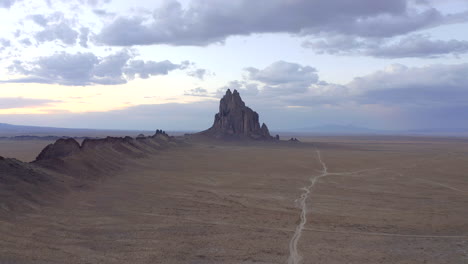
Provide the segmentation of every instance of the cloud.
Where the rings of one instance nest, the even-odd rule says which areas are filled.
[[[79,42],[81,47],[88,48],[88,39],[90,31],[90,29],[86,27],[81,27],[80,32]]]
[[[210,97],[210,95],[206,89],[199,87],[191,89],[190,90],[186,90],[184,93],[184,95],[189,96],[195,96],[206,97]]]
[[[57,24],[49,26],[35,35],[36,40],[40,43],[44,42],[51,41],[59,40],[65,44],[70,45],[75,45],[79,33],[72,28],[67,24],[62,22],[62,23]]]
[[[48,20],[44,15],[40,14],[33,14],[35,15],[31,15],[30,18],[32,20],[37,24],[43,27],[44,27],[48,24]]]
[[[256,81],[265,85],[264,90],[274,94],[281,93],[301,92],[307,89],[312,84],[316,83],[318,80],[317,70],[315,68],[308,66],[303,66],[299,64],[282,61],[277,61],[263,69],[259,69],[251,67],[245,69],[248,73],[248,79],[251,81]]]
[[[72,113],[64,111],[50,114],[19,115],[2,115],[2,122],[14,123],[21,119],[25,124],[34,125],[44,125],[45,123],[50,126],[63,127],[71,127],[111,129],[123,129],[131,127],[135,129],[144,129],[153,130],[158,129],[185,130],[200,131],[207,128],[211,125],[213,118],[218,106],[216,101],[212,100],[201,103],[194,103],[182,104],[178,103],[156,104],[146,104],[127,107],[127,108],[103,112]]]
[[[247,70],[251,73],[245,81],[230,82],[225,88],[241,88],[260,82],[256,97],[267,98],[272,94],[271,85],[278,84],[282,89],[274,94],[275,100],[288,104],[292,103],[298,106],[311,106],[319,104],[340,105],[348,104],[393,106],[402,108],[409,107],[429,107],[468,106],[468,64],[442,65],[432,65],[424,67],[416,67],[410,68],[400,64],[394,64],[383,70],[367,75],[355,78],[351,82],[342,85],[320,81],[313,67],[307,66],[295,65],[296,69],[310,68],[310,70],[295,70],[296,74],[291,74],[291,67],[274,67],[275,63],[263,70]],[[268,76],[273,76],[278,79],[270,80]],[[277,69],[274,71],[266,70],[272,67]],[[307,79],[301,76],[310,76]]]
[[[448,40],[433,40],[428,35],[416,34],[403,37],[396,41],[392,39],[370,39],[353,37],[341,35],[339,36],[330,36],[325,39],[314,41],[304,41],[303,47],[312,49],[321,54],[323,53],[339,55],[363,55],[384,58],[403,58],[412,57],[429,58],[438,57],[451,54],[456,55],[468,53],[468,41]]]
[[[35,14],[28,17],[37,24],[43,28],[33,36],[39,44],[40,43],[51,41],[60,41],[65,44],[71,46],[76,44],[79,34],[79,32],[72,27],[72,22],[64,17],[66,16],[61,12],[55,12],[47,17],[41,14]]]
[[[452,54],[456,55],[466,53],[468,52],[468,41],[460,41],[452,39],[447,41],[439,40],[433,40],[426,36],[422,35],[412,35],[402,39],[397,43],[385,45],[375,49],[368,50],[367,54],[376,57],[394,58],[413,57],[435,57],[443,55]]]
[[[98,16],[103,17],[115,17],[116,15],[116,13],[110,12],[104,9],[94,9],[93,12],[95,14]]]
[[[152,76],[161,75],[167,75],[170,71],[178,69],[185,69],[185,63],[183,62],[180,64],[175,64],[167,60],[159,62],[138,60],[134,60],[129,62],[129,66],[124,69],[125,74],[132,79],[138,76],[143,79],[146,79]]]
[[[298,0],[291,1],[275,0],[264,0],[258,1],[242,0],[229,2],[218,0],[207,0],[191,1],[187,7],[183,7],[179,1],[173,0],[164,0],[160,7],[156,8],[151,16],[141,17],[130,17],[120,16],[103,28],[96,38],[99,43],[118,46],[162,44],[177,45],[207,45],[213,43],[225,41],[229,36],[242,35],[248,35],[256,33],[287,33],[303,35],[317,35],[325,33],[352,36],[383,38],[402,35],[419,30],[437,26],[448,23],[457,23],[467,21],[466,12],[447,15],[430,6],[416,8],[406,0],[362,0],[348,1],[336,0],[320,1]]]
[[[9,8],[17,2],[19,2],[22,0],[0,0],[0,8]]]
[[[60,102],[60,101],[55,100],[41,99],[37,99],[18,97],[0,97],[0,109],[9,109],[20,108],[35,107],[46,106],[50,104]]]
[[[351,82],[347,86],[353,95],[352,99],[364,104],[374,104],[391,105],[403,107],[427,107],[431,108],[455,106],[468,106],[468,73],[468,64],[444,65],[434,65],[423,67],[408,68],[402,65],[397,64],[391,66],[384,70],[360,78],[356,78]]]
[[[86,4],[92,6],[98,6],[104,4],[110,3],[112,1],[110,0],[78,0],[78,2],[82,4]]]
[[[261,70],[251,67],[245,69],[249,74],[249,79],[262,82],[269,85],[278,85],[288,83],[313,83],[318,80],[317,71],[315,68],[308,66],[303,66],[299,64],[282,61],[278,61],[273,63],[265,68]]]
[[[20,43],[24,45],[25,46],[31,46],[33,44],[29,38],[22,38],[24,39],[20,39],[19,42]]]
[[[467,127],[463,113],[468,110],[468,64],[442,65],[433,65],[422,67],[409,67],[399,64],[395,64],[374,73],[359,77],[346,84],[337,84],[325,82],[317,77],[302,78],[308,74],[317,74],[312,66],[296,65],[292,67],[275,67],[276,62],[264,69],[247,68],[248,75],[241,81],[233,81],[218,89],[215,94],[218,98],[223,95],[227,89],[237,89],[245,100],[249,101],[251,105],[258,107],[266,112],[281,109],[289,113],[292,108],[301,113],[315,115],[316,111],[328,115],[335,120],[344,120],[345,116],[354,120],[374,120],[376,124],[383,118],[394,118],[394,122],[401,122],[410,127],[439,127],[445,125],[451,127]],[[299,76],[291,73],[291,68],[300,69],[309,68],[309,71],[294,70]],[[273,83],[282,88],[272,90]],[[286,65],[294,63],[282,62]],[[270,80],[269,76],[276,77]],[[319,115],[315,118],[321,119]],[[267,70],[271,68],[276,70]]]
[[[1,81],[4,83],[51,83],[65,85],[93,85],[97,84],[108,85],[123,84],[137,76],[141,78],[148,78],[152,76],[162,75],[166,75],[171,71],[178,69],[184,70],[188,62],[183,62],[180,64],[174,64],[167,60],[159,62],[149,61],[135,60],[135,55],[126,49],[121,51],[104,57],[98,57],[91,52],[73,54],[62,52],[46,57],[41,57],[34,61],[28,62],[15,61],[9,68],[11,72],[25,76],[24,78]]]
[[[0,52],[11,46],[11,41],[7,39],[1,38],[0,39]]]
[[[352,81],[343,85],[317,81],[301,92],[285,92],[270,96],[266,83],[248,79],[230,82],[219,90],[218,96],[200,87],[185,91],[186,95],[210,96],[206,100],[184,104],[139,105],[113,111],[75,114],[71,113],[56,113],[49,115],[26,115],[2,116],[4,122],[19,118],[31,124],[38,124],[46,122],[50,125],[76,127],[76,124],[85,124],[89,128],[120,128],[131,127],[143,129],[161,128],[178,130],[203,130],[211,125],[213,115],[217,110],[218,102],[210,99],[214,96],[221,97],[227,88],[239,90],[246,104],[253,108],[272,129],[290,128],[328,124],[357,124],[372,127],[379,127],[391,129],[446,127],[451,128],[468,127],[464,113],[468,112],[468,64],[444,65],[434,65],[423,67],[408,67],[396,64],[377,72],[356,78]]]
[[[206,77],[205,76],[209,74],[207,70],[205,69],[195,69],[191,71],[190,71],[187,73],[188,75],[199,79],[202,80]]]

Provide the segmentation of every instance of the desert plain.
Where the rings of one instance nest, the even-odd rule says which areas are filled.
[[[468,140],[461,138],[394,137],[378,136],[326,137],[300,137],[301,142],[226,142],[186,139],[188,144],[163,150],[156,154],[126,159],[123,167],[96,179],[91,179],[63,194],[51,194],[51,202],[40,203],[29,210],[16,213],[10,212],[0,217],[0,263],[16,264],[75,263],[390,263],[468,263]],[[22,151],[10,152],[7,143],[3,143],[0,155],[29,161],[32,154],[23,146]],[[47,143],[30,141],[31,146]]]

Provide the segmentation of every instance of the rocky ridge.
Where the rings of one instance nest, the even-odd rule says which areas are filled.
[[[153,136],[132,138],[133,137],[110,137],[99,139],[85,139],[80,145],[74,138],[59,139],[54,143],[46,146],[32,163],[21,162],[15,159],[0,157],[0,217],[9,215],[4,212],[18,212],[33,209],[45,202],[53,200],[69,190],[81,186],[85,186],[91,181],[104,177],[111,177],[118,171],[128,166],[132,166],[132,162],[137,162],[137,158],[141,158],[152,154],[156,154],[165,149],[185,145],[182,141],[168,135],[163,130],[159,130]]]

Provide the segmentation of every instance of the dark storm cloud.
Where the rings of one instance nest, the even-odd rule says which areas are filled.
[[[303,43],[303,47],[312,49],[320,54],[323,53],[341,55],[362,55],[385,58],[401,58],[412,57],[429,58],[438,57],[446,55],[456,55],[463,54],[468,52],[468,41],[450,40],[432,40],[428,35],[414,34],[402,38],[397,41],[374,39],[366,39],[347,36],[342,35],[338,36],[331,36],[325,39],[316,41],[307,41]]]
[[[249,35],[255,33],[278,33],[282,32],[308,35],[327,33],[366,37],[388,37],[406,34],[413,31],[436,26],[447,23],[453,23],[466,20],[466,14],[446,15],[431,7],[427,7],[416,9],[405,0],[362,0],[348,1],[336,0],[320,1],[298,0],[293,1],[273,0],[265,0],[253,1],[247,0],[233,1],[207,0],[191,1],[187,8],[183,8],[179,2],[174,0],[165,0],[159,8],[155,9],[151,17],[118,17],[98,34],[96,40],[103,44],[122,46],[159,44],[182,45],[207,45],[211,43],[224,41],[227,37],[235,35]]]
[[[52,103],[60,102],[61,101],[53,100],[41,99],[37,99],[18,97],[0,97],[0,109],[10,109],[17,108],[34,107],[45,106]]]
[[[179,64],[174,64],[167,60],[159,62],[136,60],[134,59],[135,55],[125,50],[103,57],[98,57],[91,52],[71,54],[63,52],[46,57],[41,57],[33,62],[26,62],[16,61],[8,68],[11,72],[26,76],[26,77],[12,80],[2,81],[4,83],[50,83],[66,85],[90,85],[99,84],[108,85],[123,84],[137,76],[141,78],[148,78],[152,76],[162,75],[166,75],[171,71],[178,69],[184,70],[189,62],[185,61]]]

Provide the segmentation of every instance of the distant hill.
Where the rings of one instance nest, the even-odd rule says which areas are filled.
[[[62,128],[52,127],[30,126],[8,124],[4,123],[0,123],[0,137],[27,136],[56,136],[61,137],[65,136],[80,137],[86,136],[87,137],[114,136],[135,136],[141,133],[146,134],[154,134],[154,131],[130,130],[109,130],[87,129]]]
[[[59,132],[68,131],[74,131],[74,129],[59,128],[51,127],[28,126],[18,125],[13,125],[4,123],[0,123],[0,133],[4,134],[5,133],[19,134],[24,133],[30,133],[37,134],[48,133],[56,131],[61,131]]]
[[[409,134],[424,135],[432,135],[453,136],[468,136],[468,128],[428,128],[426,129],[421,129],[409,130],[405,132]]]
[[[359,127],[351,125],[333,125],[328,125],[312,127],[308,127],[298,128],[290,131],[300,132],[304,132],[322,134],[336,134],[334,135],[343,134],[391,134],[395,132],[393,131],[377,130],[363,127]]]
[[[381,130],[355,126],[351,125],[323,125],[325,126],[308,127],[298,128],[290,131],[298,132],[303,133],[324,134],[331,135],[356,135],[360,134],[373,135],[417,135],[440,136],[468,136],[468,128],[428,128],[424,129],[402,130]]]

